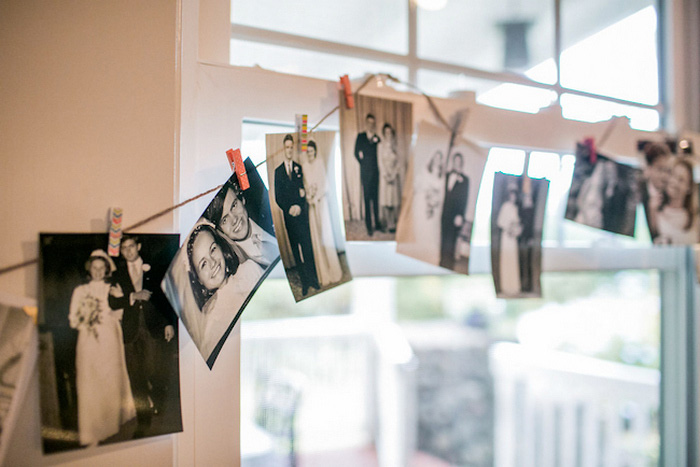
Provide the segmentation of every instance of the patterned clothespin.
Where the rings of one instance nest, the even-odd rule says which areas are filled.
[[[588,149],[589,151],[589,159],[591,164],[595,164],[597,161],[597,153],[595,145],[595,139],[592,137],[591,137],[584,138],[583,143]]]
[[[346,105],[348,109],[354,109],[354,99],[350,82],[348,75],[347,74],[340,77],[340,84],[343,90],[344,90],[345,98]]]
[[[120,244],[122,236],[122,220],[123,210],[120,208],[111,208],[111,221],[109,233],[108,252],[109,256],[118,257],[120,253]]]
[[[307,152],[308,144],[308,118],[307,114],[297,114],[295,118],[296,127],[297,135],[297,139],[300,144],[300,152],[305,154]]]
[[[241,190],[246,190],[250,187],[249,182],[245,168],[243,162],[241,154],[240,149],[230,149],[226,151],[227,157],[231,167],[231,170],[237,174],[238,182]]]

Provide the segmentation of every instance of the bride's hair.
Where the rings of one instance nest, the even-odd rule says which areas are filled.
[[[106,258],[99,256],[93,255],[88,258],[84,266],[89,278],[92,279],[90,274],[90,270],[91,266],[94,261],[99,260],[103,262],[105,266],[105,279],[111,275],[112,270],[110,265]]]

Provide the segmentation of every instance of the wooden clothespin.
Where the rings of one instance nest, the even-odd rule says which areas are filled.
[[[230,149],[226,151],[227,157],[231,167],[231,170],[237,174],[238,182],[241,190],[246,190],[250,187],[249,182],[245,168],[243,162],[241,154],[240,149]]]
[[[595,144],[595,139],[592,137],[587,137],[583,139],[583,144],[588,148],[589,152],[589,160],[592,165],[596,163],[597,161],[597,152]]]
[[[297,140],[300,144],[299,148],[300,152],[305,154],[307,150],[308,146],[308,118],[307,114],[297,114],[295,118],[296,127],[297,135]]]
[[[120,253],[120,244],[122,236],[122,222],[123,210],[120,208],[111,208],[111,214],[110,216],[111,220],[109,232],[108,251],[109,256],[118,257]]]
[[[340,84],[342,89],[344,90],[346,106],[349,110],[354,108],[354,99],[350,82],[348,75],[347,74],[340,77]]]

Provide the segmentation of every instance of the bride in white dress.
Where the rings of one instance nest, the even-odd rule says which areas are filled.
[[[520,292],[521,288],[520,280],[518,240],[522,232],[522,225],[518,211],[517,200],[518,197],[517,188],[509,187],[507,194],[507,200],[502,204],[498,214],[496,224],[500,231],[500,285],[502,294],[506,296],[512,296],[516,295]]]
[[[340,281],[342,277],[342,271],[335,244],[334,236],[328,202],[328,186],[327,182],[328,174],[323,159],[318,157],[316,141],[309,141],[306,160],[303,164],[304,184],[309,205],[309,222],[315,265],[319,282],[323,286]]]
[[[111,310],[108,304],[110,285],[106,280],[115,268],[114,263],[103,250],[94,250],[85,265],[90,281],[75,288],[70,302],[69,321],[71,327],[78,330],[78,336],[76,350],[76,377],[78,412],[78,424],[79,440],[81,445],[93,445],[119,432],[121,425],[136,416],[135,406],[126,367],[121,322],[122,310]]]

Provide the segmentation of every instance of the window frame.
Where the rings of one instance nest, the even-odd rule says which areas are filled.
[[[659,79],[659,102],[655,104],[647,104],[570,88],[561,85],[560,72],[562,47],[561,0],[551,0],[554,4],[554,57],[556,72],[555,84],[548,84],[533,80],[523,74],[507,71],[492,71],[435,60],[421,58],[418,54],[418,7],[414,0],[406,0],[408,11],[408,49],[406,54],[394,53],[332,41],[324,40],[231,22],[230,39],[241,40],[336,55],[389,63],[406,67],[410,83],[417,83],[419,70],[431,71],[465,75],[467,77],[503,83],[522,85],[553,91],[557,94],[557,104],[562,94],[570,94],[645,109],[655,110],[659,113],[660,127],[664,129],[667,119],[665,115],[668,109],[666,103],[667,96],[664,90],[666,68],[666,60],[664,44],[666,9],[665,0],[656,0],[657,16],[657,51]]]

